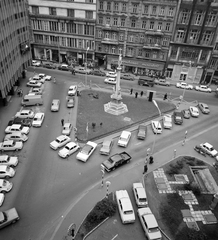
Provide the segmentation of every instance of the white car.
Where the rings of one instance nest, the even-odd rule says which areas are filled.
[[[63,135],[70,135],[71,131],[72,131],[73,125],[70,123],[64,123],[63,129],[62,132]]]
[[[127,147],[128,144],[130,140],[131,136],[131,132],[127,131],[122,131],[122,132],[119,138],[118,142],[118,146]]]
[[[19,216],[15,208],[10,208],[12,209],[9,209],[5,211],[1,211],[0,214],[0,229],[1,229],[13,223],[14,223],[19,220]]]
[[[162,238],[162,236],[155,217],[151,211],[149,207],[144,207],[146,208],[139,208],[137,212],[138,212],[138,216],[144,231],[148,240],[161,240]]]
[[[70,137],[69,137],[65,135],[60,135],[60,136],[55,139],[55,140],[50,143],[50,147],[55,150],[57,150],[57,149],[62,147],[67,144],[67,143],[71,141]]]
[[[15,170],[9,166],[4,165],[0,165],[0,178],[7,178],[11,177],[10,178],[14,176],[15,174]]]
[[[113,144],[113,140],[108,138],[104,139],[104,140],[100,149],[100,154],[105,155],[109,155],[111,151]]]
[[[30,128],[28,127],[22,127],[22,125],[20,124],[14,124],[10,126],[9,126],[5,129],[5,133],[7,134],[11,133],[18,132],[25,134],[28,134],[30,132]]]
[[[0,156],[0,165],[7,165],[13,167],[17,166],[18,164],[18,158],[17,156],[1,155]]]
[[[53,99],[51,106],[51,111],[54,112],[55,112],[59,111],[60,105],[60,100],[58,99]]]
[[[172,127],[172,116],[169,114],[167,114],[163,116],[163,127],[166,129],[171,129]]]
[[[151,121],[151,123],[152,129],[155,134],[159,134],[160,133],[161,134],[162,133],[162,129],[161,125],[159,121]]]
[[[33,111],[31,110],[20,110],[22,111],[17,112],[15,116],[15,118],[32,118],[30,119],[34,118],[34,114],[35,115]]]
[[[68,92],[68,96],[75,96],[77,91],[77,86],[76,85],[72,85],[71,87],[70,85]]]
[[[203,114],[209,114],[210,112],[209,106],[206,104],[201,102],[199,103],[198,104],[198,108],[200,109]]]
[[[43,113],[36,113],[33,119],[32,124],[33,127],[41,127],[44,120],[44,118],[45,114]]]
[[[81,149],[79,153],[77,154],[76,159],[77,159],[83,162],[87,162],[87,161],[92,154],[96,148],[97,147],[97,143],[89,141],[81,148]]]
[[[180,83],[176,83],[176,87],[179,88],[191,90],[193,89],[193,86],[184,82],[178,82]]]
[[[13,187],[13,183],[10,182],[4,179],[0,179],[0,193],[5,193],[9,192],[12,188]]]
[[[40,88],[32,88],[29,90],[29,94],[32,93],[34,93],[36,95],[42,95],[42,89]]]
[[[0,151],[17,151],[22,149],[23,147],[23,142],[18,142],[11,140],[6,140],[8,141],[0,142]]]
[[[104,82],[105,83],[109,84],[116,85],[116,78],[110,77],[109,77],[105,79]]]
[[[115,72],[107,72],[106,75],[108,77],[116,78],[117,77],[117,73]]]
[[[4,193],[0,193],[0,205],[1,207],[4,201],[4,197],[5,199]]]
[[[34,60],[32,60],[32,66],[40,67],[41,65],[42,64],[38,61]]]
[[[199,85],[201,86],[196,86],[195,89],[197,91],[207,92],[211,93],[212,92],[211,88],[207,87],[209,86],[203,85]]]
[[[40,78],[44,80],[43,83],[46,81],[50,81],[52,78],[52,77],[43,73],[39,73],[38,75]]]
[[[147,207],[148,204],[147,197],[145,189],[142,184],[143,183],[139,182],[137,183],[133,183],[133,191],[136,203],[137,206],[140,207]]]
[[[215,150],[213,146],[210,144],[206,142],[207,143],[204,143],[200,144],[200,147],[207,152],[207,154],[213,157],[216,157],[218,154],[217,150]]]
[[[71,142],[70,142],[66,144],[64,148],[61,149],[58,154],[60,157],[64,158],[68,157],[79,149],[80,147],[77,143]]]
[[[199,111],[197,107],[191,106],[189,108],[190,113],[192,117],[198,117],[199,115]]]
[[[121,220],[123,224],[130,223],[134,223],[135,221],[135,215],[133,207],[127,191],[128,190],[120,190],[115,192],[118,208],[120,214]]]
[[[43,84],[45,81],[44,77],[41,75],[43,74],[39,75],[36,75],[29,79],[29,81],[33,81],[31,80],[39,82]]]
[[[30,80],[29,83],[28,81],[26,85],[30,87],[36,87],[40,88],[42,85],[42,83],[38,81],[34,80]]]
[[[5,135],[4,140],[5,141],[10,140],[19,141],[26,142],[28,139],[27,135],[23,133],[19,132],[12,132],[14,133],[7,134]]]

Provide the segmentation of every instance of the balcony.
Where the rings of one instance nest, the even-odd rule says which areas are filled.
[[[103,38],[101,42],[101,43],[106,44],[118,45],[118,40],[111,39],[107,38]]]
[[[102,30],[112,31],[116,31],[119,32],[120,30],[121,29],[117,26],[112,26],[108,24],[104,25],[106,26],[102,26]]]
[[[161,50],[162,46],[158,44],[146,44],[142,47],[145,49],[157,50]]]
[[[149,35],[153,35],[154,37],[154,35],[161,36],[163,35],[163,32],[160,30],[155,31],[153,30],[154,31],[151,30],[149,31],[145,31],[145,34]]]

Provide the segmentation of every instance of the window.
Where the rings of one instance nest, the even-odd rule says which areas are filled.
[[[99,10],[103,10],[103,1],[100,1],[99,6]]]
[[[154,21],[151,21],[150,24],[149,29],[152,30],[154,29]]]
[[[187,74],[182,74],[181,72],[180,79],[181,81],[185,81],[187,76]]]
[[[109,32],[106,32],[105,34],[105,38],[109,38]]]
[[[144,5],[144,12],[142,13],[147,14],[148,14],[148,6],[146,5]]]
[[[32,6],[32,13],[36,15],[39,14],[39,7],[37,6]]]
[[[74,9],[67,9],[67,16],[70,17],[74,17]]]
[[[101,38],[102,38],[102,31],[100,29],[98,32],[98,37]]]
[[[119,40],[122,41],[124,40],[124,35],[122,34],[119,35]]]
[[[67,46],[70,47],[77,47],[77,44],[76,39],[72,38],[67,38]]]
[[[145,29],[146,29],[146,20],[143,20],[142,23],[142,28]]]
[[[84,25],[84,35],[94,36],[94,26],[88,25]]]
[[[101,25],[103,25],[103,17],[99,17],[98,23]]]
[[[174,8],[170,7],[168,12],[168,16],[173,16],[174,14]]]
[[[93,11],[86,11],[86,19],[93,19]]]
[[[125,18],[121,18],[121,26],[124,27],[125,27]]]
[[[118,11],[119,10],[119,6],[118,2],[115,2],[114,5],[114,11]]]
[[[114,54],[115,54],[115,47],[112,47],[111,49],[111,53]]]
[[[162,28],[162,22],[158,22],[157,30],[160,30],[161,32]]]
[[[93,0],[85,0],[86,3],[93,3]]]
[[[134,28],[136,27],[136,19],[132,19],[131,22],[131,27]]]
[[[58,22],[56,22],[50,21],[49,23],[50,31],[58,31],[59,30],[58,26]]]
[[[152,14],[155,15],[156,15],[156,10],[157,10],[156,6],[153,6],[152,9]]]
[[[144,35],[141,34],[140,37],[140,43],[144,43]]]
[[[65,32],[65,23],[64,22],[60,22],[60,30],[61,32]]]
[[[83,26],[85,25],[81,24],[78,24],[77,26],[78,30],[78,34],[81,34],[79,35],[83,34]]]
[[[103,47],[105,48],[105,52],[108,52],[108,46]]]
[[[139,4],[133,4],[132,7],[132,11],[133,13],[137,13],[138,5]]]
[[[157,52],[155,50],[153,53],[153,58],[156,59],[157,57]]]
[[[179,23],[183,24],[187,24],[188,22],[189,14],[189,10],[187,9],[183,9],[182,14],[181,12],[181,17]]]
[[[142,49],[138,49],[138,57],[142,57]]]
[[[183,40],[185,36],[185,32],[184,29],[180,29],[182,28],[178,29],[176,36],[176,40],[178,41],[182,41]]]
[[[61,44],[62,46],[66,46],[66,38],[65,37],[61,37]]]
[[[112,34],[112,39],[116,40],[117,38],[117,34],[115,33]]]
[[[200,25],[202,21],[203,17],[203,12],[202,11],[198,11],[197,10],[196,15],[194,22],[194,25]]]
[[[110,25],[110,19],[111,21],[110,17],[106,17],[106,24]]]
[[[118,18],[114,18],[114,22],[113,25],[116,26],[118,25]]]
[[[165,13],[165,7],[161,7],[160,12],[159,16],[160,15],[164,15]]]
[[[127,55],[132,56],[133,56],[133,48],[130,48],[130,46],[127,50]]]
[[[165,29],[166,31],[170,31],[171,23],[166,23]]]
[[[145,52],[145,56],[146,58],[150,58],[150,52]]]
[[[122,6],[122,12],[126,12],[126,5],[127,7],[126,3],[123,3]]]
[[[44,35],[44,42],[47,44],[49,44],[49,36],[48,35]]]
[[[121,48],[118,49],[118,54],[121,55],[122,55],[122,53],[123,49]]]
[[[203,43],[209,45],[211,42],[212,36],[212,32],[210,31],[205,31],[203,34],[202,44]]]
[[[134,39],[133,35],[130,35],[129,38],[129,42],[133,42],[134,40]]]
[[[111,3],[109,2],[107,2],[107,11],[111,11]]]
[[[80,39],[78,39],[78,48],[83,48],[82,40]]]
[[[190,32],[190,42],[192,43],[196,43],[196,42],[198,38],[199,33],[198,30],[194,29],[193,28]]]
[[[211,59],[210,63],[209,64],[210,68],[212,68],[216,67],[216,65],[217,59]]]
[[[49,31],[49,22],[48,21],[44,21],[44,29],[45,31]]]
[[[76,24],[74,23],[67,23],[67,33],[76,33]]]
[[[100,45],[98,45],[98,51],[101,52],[102,50],[102,46]]]
[[[217,21],[215,20],[217,20],[216,13],[217,12],[210,12],[208,15],[206,23],[206,25],[211,26],[215,26]]]
[[[56,10],[56,8],[54,8],[50,7],[49,10],[49,15],[57,15]]]
[[[168,38],[163,38],[162,43],[163,46],[168,46]]]

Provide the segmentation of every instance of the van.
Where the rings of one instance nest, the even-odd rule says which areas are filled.
[[[43,102],[42,95],[28,94],[29,95],[25,95],[22,100],[21,103],[21,105],[25,107],[26,106],[42,105],[43,105]]]
[[[153,87],[155,82],[154,83],[154,78],[147,76],[140,76],[138,81],[138,85],[146,86]]]

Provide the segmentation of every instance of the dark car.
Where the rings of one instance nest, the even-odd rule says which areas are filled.
[[[88,73],[91,75],[104,76],[106,76],[106,73],[100,70],[96,69],[92,70]]]
[[[60,70],[65,71],[69,71],[69,66],[66,64],[62,64],[57,68]]]
[[[32,119],[27,119],[19,118],[15,118],[13,119],[8,122],[8,126],[12,126],[14,124],[19,124],[23,127],[24,126],[31,127],[32,125]]]
[[[147,134],[147,126],[143,124],[140,124],[138,127],[138,131],[137,138],[141,140],[144,140],[146,138]]]
[[[51,69],[56,69],[56,66],[54,64],[50,63],[44,63],[43,66],[44,68]]]
[[[113,171],[114,170],[118,167],[122,165],[130,162],[131,158],[131,156],[126,152],[120,152],[122,153],[118,153],[113,155],[107,160],[102,163],[101,166],[104,170],[105,168],[107,172]]]
[[[174,117],[174,122],[175,124],[182,125],[183,121],[183,115],[181,111],[175,111],[173,115]]]

